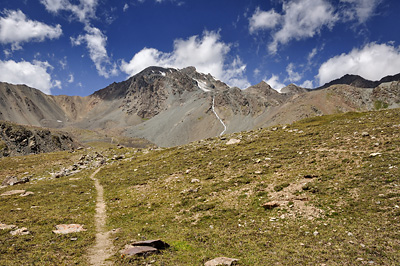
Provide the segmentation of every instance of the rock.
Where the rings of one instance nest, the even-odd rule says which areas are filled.
[[[265,209],[272,209],[280,206],[280,204],[279,203],[275,201],[272,201],[270,202],[265,203],[261,206]]]
[[[33,195],[34,193],[35,192],[27,191],[26,192],[21,194],[20,196],[23,197],[30,196],[28,195]]]
[[[368,156],[373,157],[375,157],[379,155],[383,155],[381,153],[377,152],[376,153],[372,153]]]
[[[240,140],[238,139],[231,139],[225,144],[227,145],[231,145],[240,143]]]
[[[226,265],[237,265],[238,259],[223,257],[219,257],[212,260],[208,261],[203,265],[205,266],[209,266]]]
[[[127,256],[142,255],[146,255],[150,253],[157,253],[158,251],[158,249],[148,246],[130,246],[119,252],[123,255]]]
[[[303,177],[307,179],[317,178],[319,176],[315,175],[304,175]]]
[[[54,230],[51,232],[58,234],[65,234],[78,232],[85,231],[87,230],[83,228],[83,225],[77,224],[59,224],[61,225],[56,225],[56,229],[58,230]]]
[[[201,181],[198,179],[193,179],[192,178],[191,183],[198,183]]]
[[[369,133],[367,132],[362,132],[361,136],[362,135],[364,137],[368,137],[369,135]]]
[[[164,249],[169,248],[169,244],[159,239],[155,240],[150,240],[135,242],[130,245],[135,246],[149,246],[158,249]]]
[[[14,185],[26,183],[30,181],[29,177],[24,177],[20,179],[19,179],[15,176],[8,176],[2,183],[3,186],[12,186]]]
[[[10,190],[12,191],[8,191],[1,194],[0,196],[6,196],[18,194],[22,194],[25,193],[25,190]]]
[[[14,236],[19,235],[26,235],[30,234],[30,233],[27,228],[23,227],[23,228],[18,229],[10,232],[10,234]]]
[[[9,225],[0,223],[0,230],[8,230],[16,228],[16,225]]]

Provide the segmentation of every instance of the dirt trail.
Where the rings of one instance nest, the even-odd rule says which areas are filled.
[[[109,262],[104,261],[108,258],[113,255],[113,244],[110,238],[110,232],[106,232],[106,205],[104,199],[104,190],[99,181],[94,177],[102,168],[98,168],[90,177],[95,183],[95,187],[97,191],[96,206],[95,224],[96,228],[96,242],[94,246],[89,250],[89,261],[91,265],[113,265]]]

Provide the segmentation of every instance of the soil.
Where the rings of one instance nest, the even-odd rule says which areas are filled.
[[[107,262],[106,259],[113,255],[114,248],[110,236],[111,232],[106,230],[106,217],[107,219],[106,210],[106,205],[104,199],[104,190],[98,179],[95,178],[96,174],[102,169],[98,168],[90,177],[95,183],[95,187],[97,192],[96,207],[95,223],[96,229],[96,242],[94,246],[89,250],[89,261],[91,265],[112,265],[111,262]]]

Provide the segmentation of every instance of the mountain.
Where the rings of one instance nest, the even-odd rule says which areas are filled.
[[[329,87],[311,91],[292,84],[282,89],[280,94],[263,81],[244,90],[229,86],[210,75],[197,72],[194,67],[179,69],[155,67],[150,67],[125,81],[111,84],[105,88],[85,97],[62,95],[58,96],[46,95],[35,89],[22,85],[0,83],[0,119],[28,125],[55,128],[74,128],[101,132],[105,135],[142,138],[163,147],[179,145],[220,135],[222,133],[231,133],[279,124],[289,123],[303,118],[326,114],[351,111],[364,111],[385,108],[400,107],[399,84],[399,75],[384,78],[376,84],[354,75],[347,75],[338,80],[331,82]]]
[[[347,74],[342,77],[325,84],[317,89],[322,89],[327,88],[333,85],[343,84],[361,88],[374,88],[384,83],[396,81],[400,81],[400,74],[395,75],[391,76],[387,76],[378,81],[373,81],[367,80],[360,76],[356,75],[353,75]]]

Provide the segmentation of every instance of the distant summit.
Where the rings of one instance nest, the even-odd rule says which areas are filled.
[[[400,81],[400,72],[399,74],[391,76],[387,76],[383,78],[379,81],[372,81],[365,79],[362,77],[357,75],[353,75],[347,74],[342,77],[338,79],[336,79],[320,87],[316,88],[317,89],[322,89],[327,88],[333,85],[344,84],[360,88],[374,88],[378,86],[383,83],[395,81]]]

